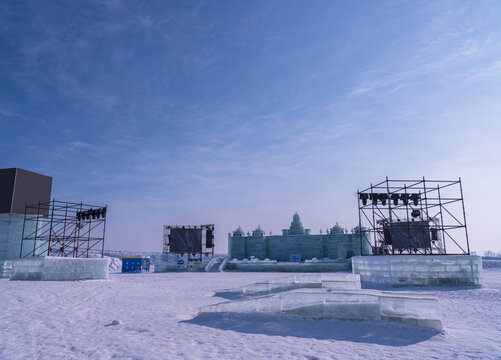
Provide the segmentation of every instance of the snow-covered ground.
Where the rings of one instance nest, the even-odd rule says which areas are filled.
[[[410,288],[402,290],[432,291],[439,296],[445,331],[438,333],[428,329],[380,321],[367,321],[313,320],[262,315],[218,315],[197,317],[197,308],[226,300],[213,296],[214,290],[232,287],[286,275],[274,273],[189,273],[111,274],[109,281],[62,282],[23,282],[0,279],[0,359],[231,359],[376,359],[381,358],[404,359],[501,359],[501,268],[495,264],[483,271],[484,288]]]

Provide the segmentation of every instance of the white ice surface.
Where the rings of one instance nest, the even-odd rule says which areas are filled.
[[[374,321],[313,320],[267,316],[248,316],[226,317],[219,314],[197,317],[198,307],[225,301],[212,295],[216,289],[235,287],[277,277],[277,273],[166,273],[144,274],[111,274],[109,281],[61,282],[11,281],[0,279],[0,359],[267,359],[466,359],[501,359],[501,268],[484,270],[482,288],[442,287],[406,288],[402,291],[434,292],[440,300],[444,332],[440,333],[404,324]]]

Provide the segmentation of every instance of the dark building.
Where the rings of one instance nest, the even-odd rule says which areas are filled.
[[[0,213],[4,213],[25,214],[26,204],[35,204],[39,202],[49,202],[51,197],[52,177],[47,176],[17,168],[10,168],[6,169],[0,169]],[[47,209],[42,211],[41,215],[48,217],[48,206]],[[33,209],[29,209],[32,214]]]

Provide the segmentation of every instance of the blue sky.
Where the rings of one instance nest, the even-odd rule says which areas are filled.
[[[301,213],[303,224],[315,232],[338,223],[351,229],[358,221],[356,190],[388,177],[463,178],[470,236],[473,250],[501,250],[499,231],[490,230],[498,221],[494,206],[487,198],[501,179],[501,3],[492,1],[133,1],[1,2],[0,12],[0,167],[19,167],[53,176],[53,195],[60,200],[104,203],[110,206],[106,247],[110,249],[161,250],[162,224],[216,223],[216,252],[226,252],[226,233],[240,225],[247,231],[259,225],[273,234],[288,226],[295,211]]]

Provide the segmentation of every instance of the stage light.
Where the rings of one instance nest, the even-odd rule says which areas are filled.
[[[77,210],[76,215],[77,221],[81,221],[82,217],[81,219],[81,212],[78,212]]]
[[[415,193],[410,195],[410,198],[413,202],[414,206],[417,206],[418,204],[418,202],[420,198],[420,194]]]
[[[396,194],[391,194],[391,199],[392,199],[395,206],[399,205],[398,204],[398,202],[400,195],[395,193]]]
[[[364,206],[367,205],[367,201],[369,197],[369,194],[365,193],[359,193],[359,199],[361,199]]]
[[[386,202],[388,198],[388,194],[384,193],[380,193],[379,195],[378,193],[378,198],[381,202],[384,207],[386,204]]]
[[[92,218],[92,219],[96,219],[97,217],[97,210],[93,209],[90,210],[90,211]]]
[[[91,216],[90,212],[88,210],[87,212],[86,210],[85,215],[86,220],[90,220]]]
[[[411,216],[414,218],[416,218],[420,216],[420,210],[416,209],[414,209],[413,211],[412,209]]]
[[[372,193],[370,194],[369,195],[369,196],[372,202],[372,205],[377,205],[378,198],[378,194],[376,193]]]
[[[105,207],[101,209],[101,215],[103,219],[106,218],[107,208],[108,207]]]
[[[404,193],[402,194],[400,194],[400,199],[403,201],[404,205],[408,205],[410,194]]]

